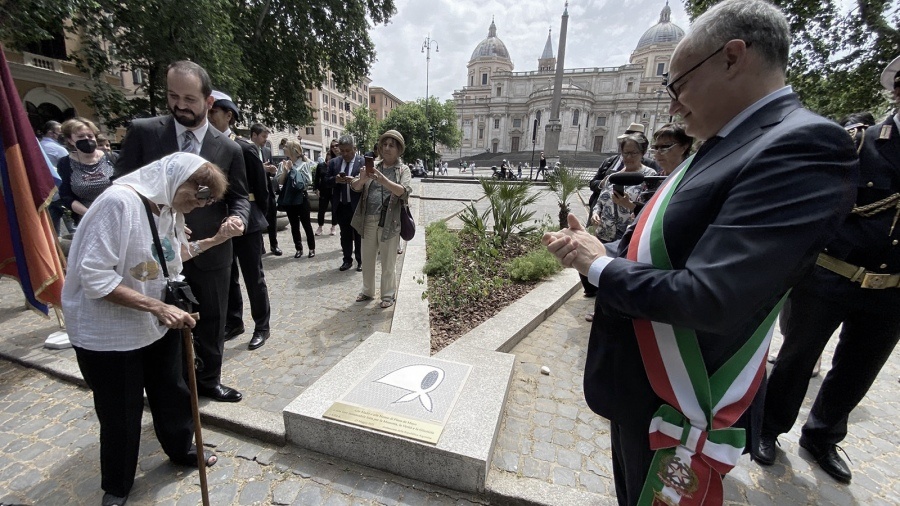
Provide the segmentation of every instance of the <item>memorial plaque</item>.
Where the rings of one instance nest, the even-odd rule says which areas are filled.
[[[437,443],[446,422],[471,370],[470,365],[392,351],[388,351],[340,400],[336,402],[324,413],[323,417],[433,444]]]

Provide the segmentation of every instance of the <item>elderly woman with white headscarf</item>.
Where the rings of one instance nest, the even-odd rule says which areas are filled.
[[[166,282],[160,263],[165,260],[170,277],[179,278],[183,262],[239,233],[226,221],[214,237],[189,243],[183,215],[223,197],[228,181],[219,168],[194,154],[176,153],[118,179],[95,200],[83,218],[71,245],[61,305],[82,376],[91,389],[100,426],[101,468],[104,506],[124,505],[134,481],[140,437],[144,389],[148,399],[157,438],[168,457],[178,465],[197,466],[196,449],[192,444],[193,431],[189,391],[184,381],[181,342],[178,329],[195,326],[195,320],[183,310],[162,301]],[[156,227],[165,258],[159,259],[150,227]],[[217,462],[213,452],[205,452],[207,467]],[[151,223],[143,197],[154,216]]]

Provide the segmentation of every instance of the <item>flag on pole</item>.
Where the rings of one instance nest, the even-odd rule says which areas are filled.
[[[49,316],[49,303],[59,308],[64,277],[63,269],[56,244],[56,235],[50,220],[47,208],[56,190],[56,186],[18,95],[4,53],[0,47],[0,135],[2,142],[0,153],[0,188],[3,204],[0,208],[0,276],[10,276],[18,279],[29,306]]]

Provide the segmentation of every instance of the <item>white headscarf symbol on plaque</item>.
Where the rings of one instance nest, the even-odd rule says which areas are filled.
[[[375,381],[409,391],[411,392],[399,398],[393,403],[401,403],[419,399],[423,407],[429,412],[433,412],[433,402],[428,393],[436,389],[443,381],[445,374],[442,369],[427,365],[410,365],[394,371]]]

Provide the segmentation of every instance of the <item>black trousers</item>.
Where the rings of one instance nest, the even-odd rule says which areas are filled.
[[[325,214],[331,205],[333,190],[330,188],[323,188],[319,190],[319,199],[317,215],[317,223],[320,228],[325,225]],[[333,209],[332,208],[331,219],[331,225],[336,226],[336,217]]]
[[[262,232],[258,231],[232,238],[234,257],[231,270],[226,317],[226,325],[233,327],[238,327],[242,325],[243,309],[243,303],[238,276],[242,273],[247,292],[255,331],[270,331],[270,301],[262,261]]]
[[[766,397],[763,433],[774,435],[788,432],[795,422],[808,387],[812,369],[834,331],[843,324],[832,362],[832,367],[824,379],[802,431],[804,437],[817,446],[835,445],[846,437],[849,414],[865,396],[884,364],[890,356],[900,337],[900,290],[895,288],[880,290],[865,289],[817,266],[815,271],[796,287],[790,297],[790,308],[785,321],[785,339],[771,373]]]
[[[620,424],[610,421],[610,432],[614,480],[617,499],[620,506],[633,505],[637,503],[652,461],[654,452],[650,450],[649,441],[648,427],[640,427],[635,424]]]
[[[302,225],[307,237],[307,245],[310,251],[315,250],[315,239],[313,229],[312,230],[310,204],[308,199],[304,199],[303,203],[299,205],[285,206],[285,211],[289,220],[292,237],[296,251],[303,252],[302,238],[300,231],[300,225]],[[321,199],[320,201],[320,217],[322,214]]]
[[[266,219],[269,224],[267,231],[270,245],[270,249],[274,249],[278,247],[277,234],[277,214],[276,195],[278,192],[278,186],[273,177],[267,173],[267,178],[269,186],[269,192]]]
[[[356,263],[361,264],[361,237],[357,231],[351,227],[351,222],[354,211],[351,203],[338,203],[334,212],[336,215],[338,224],[340,227],[340,239],[343,255],[343,262],[350,263],[355,256]]]
[[[195,309],[201,315],[193,331],[195,338],[197,355],[203,362],[204,368],[197,372],[197,383],[199,388],[212,388],[219,384],[223,359],[224,345],[223,332],[228,300],[231,270],[230,263],[225,268],[210,270],[202,270],[189,261],[184,264],[183,271],[199,304]]]
[[[143,392],[146,391],[156,436],[164,452],[173,460],[184,461],[192,445],[193,429],[189,390],[183,378],[183,357],[180,331],[171,330],[157,341],[143,348],[130,351],[93,351],[75,347],[77,362],[85,380],[91,389],[100,427],[101,489],[118,497],[127,495],[132,488],[138,459],[143,409]]]

